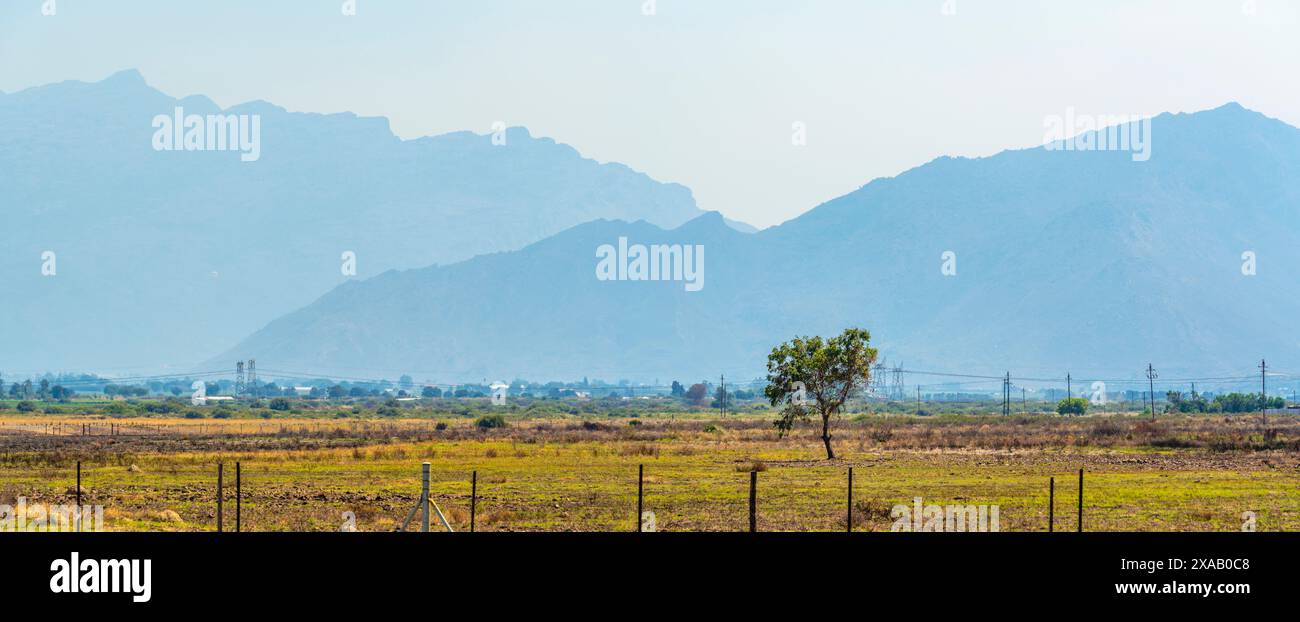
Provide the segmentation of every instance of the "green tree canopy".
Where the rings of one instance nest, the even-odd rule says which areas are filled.
[[[1067,398],[1062,400],[1058,403],[1057,410],[1058,414],[1063,415],[1075,415],[1080,416],[1085,415],[1089,406],[1089,401],[1084,398]]]
[[[869,346],[870,334],[865,330],[850,327],[838,336],[825,340],[821,337],[799,337],[773,348],[768,360],[768,383],[764,393],[774,407],[783,406],[781,417],[774,423],[782,436],[789,432],[798,420],[807,420],[814,412],[821,418],[823,439],[828,461],[835,458],[831,442],[830,421],[854,393],[866,386],[870,379],[871,366],[877,358],[877,351]]]

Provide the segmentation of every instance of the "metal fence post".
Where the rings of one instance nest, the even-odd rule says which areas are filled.
[[[472,476],[471,503],[470,530],[472,534],[475,530],[476,509],[477,493],[477,471],[473,471]]]
[[[643,507],[643,486],[644,464],[639,465],[638,480],[637,517],[636,520],[638,534],[643,531],[643,518],[644,514]]]
[[[235,530],[237,533],[241,531],[242,495],[241,480],[241,463],[237,461],[236,466],[236,528]]]

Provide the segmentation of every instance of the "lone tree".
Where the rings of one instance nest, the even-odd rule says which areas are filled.
[[[773,406],[784,406],[781,416],[775,423],[782,437],[790,431],[797,420],[807,420],[814,412],[821,417],[823,441],[828,461],[835,458],[831,443],[830,422],[850,396],[869,383],[871,368],[877,357],[877,351],[869,346],[870,334],[865,330],[850,327],[839,336],[826,340],[820,337],[798,337],[773,349],[768,360],[768,385],[763,392]]]

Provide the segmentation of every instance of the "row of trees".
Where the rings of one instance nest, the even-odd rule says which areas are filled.
[[[1282,409],[1287,405],[1284,397],[1268,397],[1260,393],[1233,393],[1216,395],[1212,401],[1195,392],[1185,396],[1182,392],[1170,391],[1167,395],[1166,412],[1189,413],[1244,413],[1255,412],[1265,409]]]
[[[51,384],[48,379],[42,379],[38,384],[34,384],[30,379],[20,383],[10,383],[6,392],[4,380],[0,377],[0,396],[8,395],[9,399],[22,400],[38,400],[47,401],[51,400],[66,401],[74,396],[75,392],[59,384]]]

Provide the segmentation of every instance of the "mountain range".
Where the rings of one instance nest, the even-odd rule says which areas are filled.
[[[942,157],[894,177],[879,179],[781,225],[752,234],[738,233],[713,212],[677,226],[632,218],[599,218],[514,251],[483,255],[458,263],[395,271],[341,285],[317,301],[266,325],[212,363],[255,357],[269,367],[356,376],[407,371],[435,380],[616,378],[643,379],[750,378],[762,373],[768,350],[796,334],[834,335],[849,325],[868,328],[885,358],[913,369],[1051,377],[1134,378],[1151,362],[1172,379],[1180,373],[1245,372],[1265,357],[1282,369],[1300,362],[1293,327],[1300,310],[1295,271],[1300,268],[1300,130],[1235,104],[1196,113],[1162,114],[1149,121],[1150,158],[1110,150],[1020,149],[980,158]],[[704,247],[703,288],[692,292],[679,280],[601,279],[601,263],[613,247],[620,263],[636,244]]]
[[[483,135],[464,132],[407,140],[396,138],[385,119],[291,112],[260,100],[223,109],[205,96],[173,97],[149,86],[137,71],[123,71],[97,83],[70,81],[0,95],[0,207],[0,268],[8,301],[0,318],[0,370],[98,370],[183,368],[219,353],[277,317],[305,306],[336,286],[391,270],[453,263],[489,253],[518,249],[581,223],[602,218],[640,220],[674,228],[702,214],[687,187],[658,182],[619,163],[603,164],[583,157],[573,148],[514,127]],[[183,149],[160,125],[176,115],[213,119],[257,119],[258,153]],[[345,273],[344,253],[353,253],[355,270]]]

